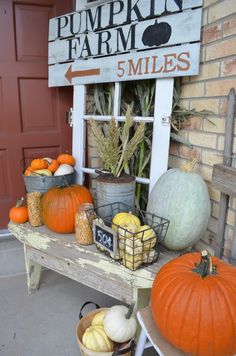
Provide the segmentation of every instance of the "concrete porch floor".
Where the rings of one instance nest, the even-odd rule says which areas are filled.
[[[30,296],[27,292],[26,277],[22,272],[18,274],[16,267],[9,266],[9,274],[6,269],[4,274],[0,274],[0,356],[79,356],[80,352],[77,344],[75,331],[78,320],[78,312],[85,301],[94,301],[102,307],[110,306],[121,303],[114,299],[56,273],[55,272],[46,270],[42,272],[40,287],[38,291]],[[157,355],[154,349],[150,349],[145,350],[144,356],[153,356]],[[0,242],[0,258],[3,251],[7,261],[11,261],[10,255],[6,257],[6,250],[1,249],[4,243]],[[19,253],[20,246],[14,249],[14,255],[17,251],[18,261],[23,257],[23,252]],[[86,312],[92,309],[87,306]],[[24,261],[20,261],[20,263],[21,267]]]

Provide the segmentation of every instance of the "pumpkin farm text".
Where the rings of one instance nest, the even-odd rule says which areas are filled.
[[[142,65],[142,75],[150,75],[155,76],[159,73],[174,72],[177,76],[179,71],[188,72],[184,75],[197,74],[199,54],[193,65],[191,63],[191,48],[188,52],[184,47],[181,51],[173,49],[171,54],[162,52],[161,66],[157,66],[159,52],[155,52],[150,55],[149,50],[168,47],[185,43],[193,43],[193,47],[200,38],[201,16],[201,8],[202,0],[184,2],[180,0],[114,0],[100,5],[88,6],[80,11],[61,16],[50,20],[49,31],[49,66],[66,64],[61,69],[64,73],[64,81],[70,82],[68,72],[75,69],[70,67],[72,62],[80,62],[79,66],[82,72],[72,75],[74,84],[91,82],[90,78],[84,81],[82,77],[96,77],[92,82],[106,81],[103,75],[103,69],[108,70],[101,67],[99,59],[103,58],[113,63],[112,56],[123,58],[116,58],[115,67],[117,72],[115,80],[126,80],[125,71],[128,76],[137,65],[137,72]],[[138,58],[136,63],[131,61],[130,53],[134,53],[144,51],[143,56]],[[50,81],[50,71],[54,77],[56,72],[49,67],[49,83]],[[89,65],[84,66],[84,59],[91,60]],[[125,69],[125,62],[130,69]]]

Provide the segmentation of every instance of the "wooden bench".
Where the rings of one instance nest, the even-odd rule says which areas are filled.
[[[159,270],[161,266],[176,256],[175,252],[161,253],[157,262],[144,268],[135,271],[131,271],[98,250],[95,245],[85,246],[80,245],[76,242],[74,234],[61,234],[53,233],[44,226],[34,228],[29,223],[21,224],[15,224],[10,222],[8,226],[9,231],[21,242],[24,244],[25,261],[27,277],[28,292],[31,293],[38,289],[40,278],[41,266],[44,266],[59,273],[105,294],[113,297],[123,302],[128,303],[135,302],[136,310],[148,305],[149,301],[152,284],[156,274]]]

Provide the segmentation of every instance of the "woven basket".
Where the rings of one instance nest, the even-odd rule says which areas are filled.
[[[85,331],[91,324],[93,317],[99,312],[108,310],[108,308],[101,308],[90,312],[81,319],[78,323],[76,329],[76,334],[77,340],[80,350],[82,356],[113,356],[122,354],[118,352],[124,349],[130,345],[130,341],[124,344],[120,344],[119,351],[111,352],[97,352],[87,349],[82,343],[82,338]],[[124,356],[129,356],[131,355],[131,351],[130,351],[126,353],[122,355]]]

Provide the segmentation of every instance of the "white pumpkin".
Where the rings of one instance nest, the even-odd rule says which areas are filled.
[[[67,164],[61,164],[57,170],[55,171],[54,176],[59,176],[68,174],[73,173],[74,170],[72,166]]]
[[[51,164],[52,160],[52,158],[48,157],[44,157],[43,159],[49,163],[47,164]]]
[[[169,220],[170,222],[163,244],[168,248],[172,250],[180,250],[189,247],[198,241],[203,235],[207,228],[211,210],[211,205],[207,186],[203,179],[199,174],[192,172],[188,172],[175,168],[167,171],[159,178],[151,192],[147,208],[147,212],[160,216]]]
[[[136,331],[137,327],[137,322],[134,316],[132,316],[133,304],[130,308],[121,305],[117,305],[110,308],[105,314],[103,321],[104,329],[109,338],[115,342],[120,343],[126,342],[135,336]]]

